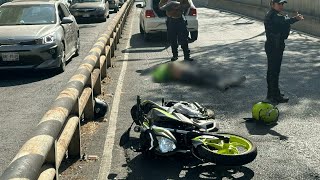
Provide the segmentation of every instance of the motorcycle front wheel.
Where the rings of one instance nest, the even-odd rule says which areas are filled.
[[[198,142],[196,143],[200,144],[193,148],[194,155],[204,161],[212,162],[218,165],[231,166],[238,166],[247,164],[251,162],[256,158],[257,154],[257,149],[255,145],[251,141],[246,138],[239,135],[228,133],[217,133],[217,134],[228,138],[230,142],[226,142],[223,138],[218,138],[214,136],[207,135],[194,138],[194,142]]]

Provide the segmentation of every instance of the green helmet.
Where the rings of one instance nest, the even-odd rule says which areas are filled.
[[[271,124],[276,122],[278,120],[279,112],[279,111],[276,106],[273,105],[269,103],[263,102],[259,102],[255,104],[252,109],[252,117],[256,120],[260,121],[261,120],[267,124]]]

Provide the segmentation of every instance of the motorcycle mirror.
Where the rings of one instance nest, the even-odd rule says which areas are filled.
[[[141,127],[139,126],[135,126],[134,129],[135,132],[141,132]]]

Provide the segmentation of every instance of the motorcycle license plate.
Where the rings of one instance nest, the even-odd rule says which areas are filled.
[[[4,53],[0,54],[2,55],[2,60],[5,61],[19,61],[19,54],[14,52],[10,52],[8,53]]]

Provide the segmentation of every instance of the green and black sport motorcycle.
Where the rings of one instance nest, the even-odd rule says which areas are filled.
[[[131,114],[134,121],[126,132],[122,136],[120,140],[120,146],[124,146],[129,140],[129,133],[133,124],[136,124],[134,131],[140,133],[139,144],[135,151],[144,153],[149,152],[162,156],[168,156],[179,152],[182,153],[191,153],[197,158],[205,162],[211,162],[218,165],[233,166],[237,166],[246,164],[252,162],[255,158],[257,154],[257,147],[249,140],[241,136],[231,133],[225,133],[217,132],[218,130],[217,124],[214,121],[214,115],[213,111],[207,109],[195,102],[194,103],[173,101],[165,102],[162,99],[162,105],[158,105],[158,104],[148,100],[141,102],[139,95],[137,98],[137,104],[132,107]]]

